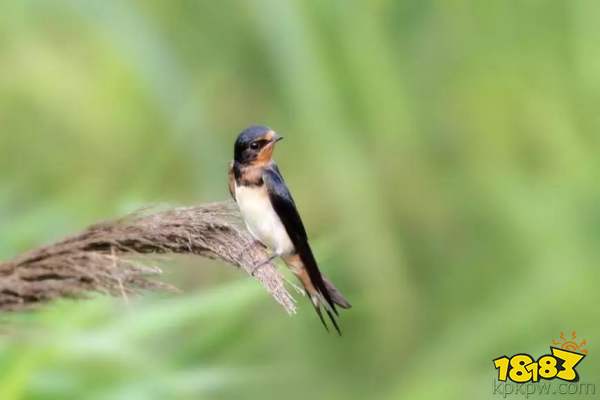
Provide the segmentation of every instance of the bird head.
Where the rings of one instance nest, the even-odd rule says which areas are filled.
[[[265,126],[251,126],[240,133],[235,143],[234,152],[235,161],[244,165],[256,165],[265,164],[271,161],[273,151],[275,144],[283,138],[271,129]]]

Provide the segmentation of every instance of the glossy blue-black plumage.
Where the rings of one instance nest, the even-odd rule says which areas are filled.
[[[240,162],[244,162],[244,155],[245,151],[252,142],[261,137],[267,134],[272,129],[268,127],[260,125],[255,125],[247,128],[239,134],[234,146],[234,157],[235,161]]]
[[[270,166],[266,167],[263,173],[263,181],[266,186],[272,206],[283,224],[295,248],[296,252],[300,257],[308,273],[312,283],[325,299],[331,309],[337,314],[337,312],[334,302],[324,281],[315,258],[309,245],[306,231],[301,218],[298,212],[294,201],[276,164],[272,163]]]

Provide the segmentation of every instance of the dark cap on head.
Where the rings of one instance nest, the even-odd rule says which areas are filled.
[[[247,128],[240,133],[236,141],[236,146],[241,145],[248,144],[255,140],[265,136],[269,132],[273,130],[266,126],[258,125],[254,125]]]
[[[243,163],[248,163],[260,158],[261,154],[270,156],[273,144],[282,138],[282,137],[278,135],[270,128],[266,126],[254,125],[247,128],[240,133],[235,143],[234,150],[234,157],[236,162]],[[264,151],[268,146],[270,150],[266,155]]]

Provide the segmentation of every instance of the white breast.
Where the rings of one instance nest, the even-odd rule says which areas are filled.
[[[290,254],[294,252],[294,247],[279,217],[273,208],[267,192],[264,187],[249,187],[236,185],[235,189],[236,199],[242,215],[248,229],[255,238],[270,248],[276,254],[280,256]]]

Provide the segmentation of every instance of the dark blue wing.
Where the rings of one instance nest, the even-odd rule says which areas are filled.
[[[294,201],[275,163],[270,167],[266,168],[263,174],[263,180],[268,191],[270,200],[275,211],[281,220],[295,248],[296,252],[300,257],[307,271],[313,285],[323,296],[333,311],[337,313],[333,300],[320,272],[318,265],[308,242],[307,234],[300,216],[298,212]]]
[[[263,175],[263,179],[267,188],[273,207],[280,218],[292,242],[297,247],[303,241],[307,243],[308,239],[306,231],[291,194],[288,189],[280,172],[277,166],[274,164],[270,167],[265,169]]]

